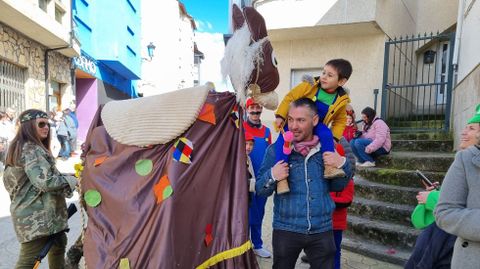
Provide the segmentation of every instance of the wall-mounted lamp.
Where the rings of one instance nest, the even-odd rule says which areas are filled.
[[[435,59],[435,56],[436,52],[432,50],[427,50],[427,52],[426,50],[424,54],[424,58],[423,60],[424,64],[430,64],[434,63]]]
[[[156,47],[151,41],[148,46],[147,44],[148,57],[149,55],[150,61],[151,61],[154,55],[154,51]]]
[[[154,57],[154,51],[156,47],[153,43],[154,42],[150,42],[147,46],[147,48],[148,58],[146,58],[142,57],[142,60],[149,62],[151,62],[153,57]]]

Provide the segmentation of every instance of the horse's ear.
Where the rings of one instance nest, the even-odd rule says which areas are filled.
[[[263,38],[267,36],[267,32],[265,20],[264,19],[260,13],[252,7],[245,7],[244,10],[244,15],[252,35],[252,38],[256,41]]]
[[[245,22],[245,19],[241,10],[236,4],[233,4],[232,13],[232,17],[233,31],[235,31],[241,28]]]

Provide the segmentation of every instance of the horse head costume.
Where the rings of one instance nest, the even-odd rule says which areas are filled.
[[[250,96],[270,109],[275,109],[277,98],[273,92],[278,85],[279,79],[272,47],[268,39],[264,20],[259,13],[252,8],[240,9],[234,5],[233,18],[235,31],[226,48],[225,57],[222,61],[223,74],[230,76],[235,92],[215,92],[212,85],[185,89],[161,95],[136,99],[110,102],[98,110],[90,128],[83,150],[83,171],[81,177],[82,198],[87,210],[88,220],[84,240],[84,255],[87,268],[258,268],[249,239],[247,210],[248,206],[248,195],[245,146],[242,125],[242,106],[246,97]]]

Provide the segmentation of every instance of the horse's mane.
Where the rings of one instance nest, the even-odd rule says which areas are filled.
[[[232,36],[229,40],[225,48],[224,57],[221,62],[222,75],[225,80],[228,74],[237,95],[237,100],[242,104],[246,103],[247,88],[250,83],[250,77],[252,72],[258,63],[260,66],[263,65],[263,59],[262,46],[265,41],[267,41],[267,37],[265,37],[256,42],[250,43],[252,42],[251,33],[246,22],[242,27],[234,32]]]

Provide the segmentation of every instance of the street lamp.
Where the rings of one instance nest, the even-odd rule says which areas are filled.
[[[151,61],[154,55],[154,51],[156,47],[151,41],[148,46],[147,44],[148,57],[149,55],[150,61]]]

